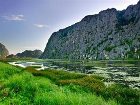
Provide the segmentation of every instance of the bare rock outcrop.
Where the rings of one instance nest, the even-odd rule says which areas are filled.
[[[58,32],[54,32],[51,36],[47,44],[44,52],[41,57],[41,58],[46,59],[46,58],[53,59],[98,59],[96,60],[103,59],[127,59],[131,58],[135,59],[139,59],[140,55],[140,3],[139,1],[136,5],[132,5],[127,8],[126,10],[118,11],[115,9],[109,9],[102,11],[98,14],[92,15],[87,16],[77,23],[64,29],[59,30]]]
[[[6,58],[7,55],[9,55],[9,53],[7,49],[4,45],[0,43],[0,59],[2,59]]]

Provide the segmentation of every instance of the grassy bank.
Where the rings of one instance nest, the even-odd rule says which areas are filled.
[[[87,90],[91,92],[93,92],[92,93],[102,97],[106,100],[115,100],[119,103],[123,105],[139,105],[140,103],[140,90],[135,90],[128,87],[123,86],[118,84],[114,84],[108,87],[105,86],[103,82],[104,78],[99,76],[91,75],[77,74],[64,71],[54,70],[36,71],[34,68],[28,67],[27,66],[26,71],[27,71],[31,73],[35,76],[42,76],[48,78],[53,81],[53,82],[59,86],[68,86],[72,84],[73,85],[79,86],[83,88],[86,92]]]
[[[104,78],[99,76],[91,75],[80,74],[67,72],[66,71],[52,70],[38,71],[31,67],[28,67],[24,69],[19,67],[15,67],[8,64],[2,63],[0,63],[0,105],[32,105],[77,105],[75,104],[82,105],[116,105],[120,104],[125,105],[139,105],[140,103],[140,91],[138,90],[134,90],[124,86],[116,85],[115,84],[108,87],[105,86],[103,82]]]
[[[74,74],[70,74],[70,77],[67,73],[60,71],[60,73],[58,72],[52,73],[54,72],[50,71],[49,72],[48,76],[40,74],[38,76],[33,73],[34,72],[38,72],[34,69],[28,68],[24,69],[15,67],[8,64],[2,63],[0,63],[0,105],[117,105],[117,103],[113,100],[106,100],[102,97],[97,95],[89,90],[90,89],[85,88],[80,85],[72,84],[62,85],[61,86],[59,82],[63,82],[57,80],[76,79],[80,79],[87,78],[85,77],[87,76],[78,74],[79,75]],[[62,73],[63,75],[60,74]]]

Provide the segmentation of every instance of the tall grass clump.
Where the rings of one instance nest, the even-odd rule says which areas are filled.
[[[8,64],[2,63],[0,61],[0,80],[3,80],[16,73],[18,73],[22,71],[21,69],[15,67]]]
[[[36,94],[35,101],[35,105],[117,105],[117,103],[115,101],[111,101],[105,102],[103,98],[102,97],[98,97],[90,93],[74,93],[70,91],[69,92],[57,91],[56,92],[40,93],[37,95]]]
[[[7,100],[4,101],[11,100],[11,104],[13,104],[12,102],[18,101],[19,98],[20,102],[22,100],[24,102],[28,100],[32,101],[35,94],[36,88],[37,90],[36,84],[34,84],[32,75],[28,73],[22,73],[20,74],[16,74],[10,77],[5,81],[4,81],[3,85],[4,83],[3,89],[1,91],[1,97],[2,95],[1,99],[4,100],[6,96]]]
[[[102,96],[106,99],[115,99],[120,103],[124,105],[140,105],[140,90],[137,90],[122,86],[123,85],[116,84],[114,84],[104,89],[103,93],[102,91]]]

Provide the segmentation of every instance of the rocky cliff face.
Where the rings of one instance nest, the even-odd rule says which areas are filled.
[[[115,10],[117,9],[108,9],[100,12],[99,14],[87,16],[84,18],[79,22],[71,26],[64,29],[59,30],[59,31],[52,34],[48,42],[44,52],[41,57],[41,58],[60,59],[119,59],[126,58],[124,59],[130,58],[139,59],[140,53],[140,2],[137,3],[139,4],[129,6],[126,10],[120,11]]]
[[[9,53],[5,46],[4,45],[0,43],[0,59],[2,59],[6,58],[6,57]]]
[[[41,56],[42,52],[41,50],[37,50],[31,51],[32,50],[27,50],[21,53],[16,54],[17,57],[22,57],[20,58],[25,57],[38,58]]]

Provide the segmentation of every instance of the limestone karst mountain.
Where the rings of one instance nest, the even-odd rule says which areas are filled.
[[[7,49],[4,45],[0,43],[0,59],[2,59],[6,58],[6,57],[9,53]]]
[[[41,58],[46,59],[44,58],[57,59],[108,59],[127,59],[131,58],[135,59],[139,59],[140,53],[140,1],[135,5],[130,5],[126,10],[118,11],[115,9],[108,9],[100,12],[99,14],[91,15],[85,17],[79,22],[75,24],[64,29],[59,30],[58,32],[54,32],[51,36],[47,44],[44,52],[41,57]]]
[[[41,50],[37,50],[31,51],[32,50],[27,50],[21,53],[16,54],[17,57],[22,57],[20,58],[25,57],[38,58],[41,56],[42,52]]]

